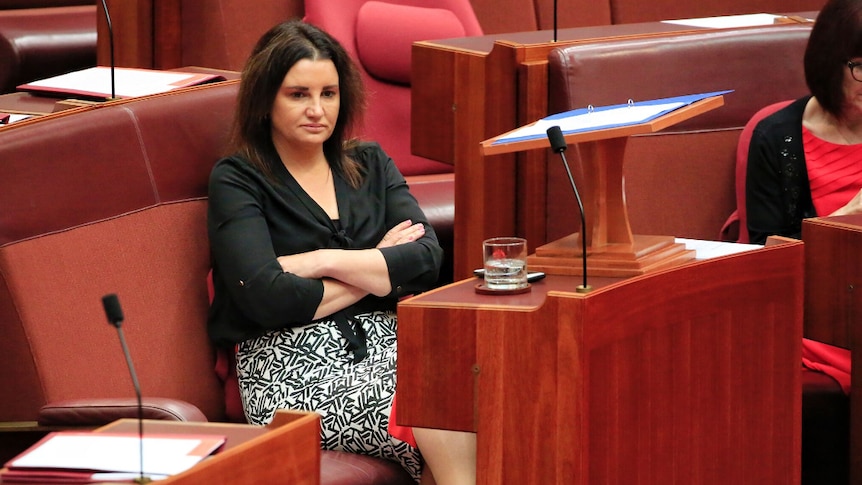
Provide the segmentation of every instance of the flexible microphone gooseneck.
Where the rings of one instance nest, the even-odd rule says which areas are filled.
[[[557,37],[558,29],[557,27],[558,15],[557,0],[554,0],[553,5],[553,42],[557,42],[558,36]]]
[[[135,479],[135,483],[142,484],[150,483],[152,479],[144,476],[143,430],[143,410],[141,392],[136,372],[126,342],[123,331],[121,327],[124,317],[118,298],[116,294],[109,294],[102,297],[102,301],[105,313],[110,324],[116,327],[121,345],[129,370],[137,399],[139,445],[140,463],[140,474],[139,478]]]
[[[106,18],[106,22],[109,35],[110,59],[111,96],[111,99],[116,99],[115,80],[115,69],[114,46],[114,36],[110,14],[105,0],[101,0],[102,7]]]
[[[569,180],[578,204],[581,223],[581,230],[580,237],[582,244],[583,276],[583,284],[576,288],[577,293],[587,293],[593,289],[587,282],[587,252],[586,229],[585,212],[582,201],[572,175],[566,158],[564,153],[567,148],[567,144],[559,126],[552,126],[546,131],[552,150],[560,155]]]

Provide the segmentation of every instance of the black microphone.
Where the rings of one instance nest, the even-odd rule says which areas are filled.
[[[152,479],[144,476],[143,430],[143,410],[141,393],[139,383],[121,326],[124,319],[123,312],[116,294],[109,294],[102,297],[102,301],[105,313],[110,324],[116,327],[121,345],[129,370],[134,388],[137,398],[140,465],[140,474],[139,478],[135,479],[135,483],[142,484],[150,483]]]
[[[110,58],[110,69],[111,91],[111,99],[116,99],[115,80],[115,69],[114,46],[114,36],[110,14],[105,0],[101,0],[102,8],[106,18],[106,22],[109,36]]]
[[[552,126],[546,131],[552,150],[560,155],[569,180],[576,198],[580,214],[581,224],[581,231],[580,236],[582,243],[583,275],[583,284],[576,288],[577,293],[585,293],[591,291],[592,287],[587,282],[587,252],[586,229],[585,213],[582,201],[572,175],[564,153],[567,148],[567,144],[559,126]]]

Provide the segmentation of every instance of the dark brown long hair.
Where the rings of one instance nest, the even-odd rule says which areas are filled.
[[[273,164],[281,163],[272,140],[270,115],[275,98],[288,71],[301,59],[315,60],[328,59],[333,62],[339,77],[340,109],[334,129],[330,137],[323,145],[324,154],[333,170],[343,176],[353,187],[361,185],[362,173],[358,164],[345,155],[345,150],[354,143],[353,134],[361,121],[365,106],[365,92],[359,71],[343,47],[327,33],[316,27],[298,20],[291,20],[276,25],[259,39],[243,69],[234,122],[233,149],[273,181]]]
[[[848,68],[847,63],[851,58],[862,56],[862,0],[829,0],[819,13],[811,32],[804,56],[804,69],[806,81],[810,91],[826,111],[837,117],[843,114],[845,99],[843,84],[845,72]]]

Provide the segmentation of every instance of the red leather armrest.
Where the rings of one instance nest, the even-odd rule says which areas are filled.
[[[49,403],[41,408],[37,420],[40,426],[101,426],[122,418],[129,418],[134,419],[138,417],[137,399],[132,398],[105,398],[101,399],[90,399],[68,400]],[[160,420],[206,422],[207,418],[196,406],[181,400],[162,398],[147,398],[142,401],[143,418]]]

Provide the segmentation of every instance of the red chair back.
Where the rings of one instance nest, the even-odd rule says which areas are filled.
[[[785,100],[767,106],[756,112],[743,128],[737,145],[735,179],[735,188],[737,208],[729,217],[723,226],[719,236],[721,240],[748,244],[750,240],[747,228],[745,191],[746,193],[746,177],[749,146],[753,131],[757,124],[763,119],[791,103],[794,100]]]
[[[454,172],[454,166],[413,155],[410,149],[411,100],[410,79],[412,43],[417,41],[482,35],[482,31],[469,0],[345,0],[338,2],[338,8],[333,8],[331,0],[305,0],[305,20],[328,32],[340,42],[360,67],[368,94],[368,103],[362,137],[379,142],[405,176]]]

